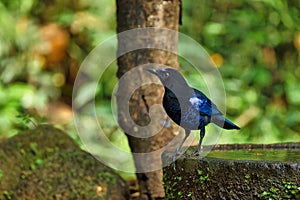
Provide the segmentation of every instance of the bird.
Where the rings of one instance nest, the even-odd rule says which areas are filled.
[[[172,157],[172,163],[174,163],[174,170],[175,168],[175,162],[181,148],[184,143],[190,134],[191,130],[200,130],[200,139],[197,148],[196,152],[194,153],[195,157],[200,155],[202,142],[205,135],[205,126],[209,124],[209,123],[213,123],[220,127],[224,129],[235,129],[239,130],[240,128],[232,122],[224,117],[224,116],[214,103],[202,92],[194,88],[190,87],[184,77],[176,70],[172,68],[164,68],[158,69],[150,68],[146,68],[147,71],[157,76],[164,87],[165,91],[163,97],[163,107],[168,116],[178,125],[182,127],[185,131],[185,135],[183,139],[178,146]]]

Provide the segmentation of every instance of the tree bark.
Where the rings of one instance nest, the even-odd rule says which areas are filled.
[[[174,132],[179,128],[172,123],[171,126],[165,127],[156,133],[154,129],[150,127],[148,131],[138,127],[144,127],[152,123],[157,124],[157,127],[161,126],[161,121],[155,120],[156,115],[150,117],[149,112],[149,108],[155,104],[161,104],[163,92],[163,86],[155,84],[142,85],[133,91],[130,91],[135,81],[144,82],[157,82],[157,79],[144,71],[143,65],[148,65],[155,62],[155,66],[162,65],[169,67],[179,68],[176,54],[178,38],[178,34],[170,34],[168,31],[158,30],[152,31],[132,34],[126,38],[118,37],[118,70],[117,75],[119,79],[124,79],[119,86],[117,93],[118,115],[118,120],[121,127],[127,136],[134,160],[137,171],[137,177],[140,188],[140,199],[160,199],[164,198],[164,190],[162,184],[162,170],[149,171],[151,168],[143,170],[145,168],[144,164],[141,160],[153,166],[161,166],[161,150],[157,153],[149,155],[147,153],[162,149],[174,136]],[[179,26],[181,11],[181,0],[117,0],[117,33],[136,28],[143,28],[150,27],[171,29],[177,31]],[[150,44],[162,47],[161,49],[143,48],[132,51],[122,54],[122,51],[132,48],[132,45],[137,46],[144,47]],[[126,73],[133,69],[137,69],[137,79],[127,79],[123,77]],[[128,123],[128,119],[125,114],[126,110],[130,112],[130,117],[137,126]],[[129,101],[124,104],[124,94],[131,94]],[[145,153],[138,157],[134,154]],[[132,129],[135,134],[129,133]]]

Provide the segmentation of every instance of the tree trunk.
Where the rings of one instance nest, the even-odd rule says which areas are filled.
[[[171,67],[178,68],[178,63],[176,54],[177,50],[178,35],[176,34],[180,20],[180,8],[181,4],[180,0],[117,0],[117,32],[120,33],[131,29],[151,27],[173,29],[174,34],[167,30],[150,29],[149,31],[135,30],[132,33],[118,36],[118,70],[117,75],[120,80],[117,93],[118,115],[118,120],[121,127],[126,132],[135,163],[140,190],[140,199],[160,199],[164,198],[164,192],[162,184],[161,155],[163,149],[174,136],[173,132],[179,128],[173,124],[167,126],[163,126],[163,121],[158,119],[167,118],[162,109],[151,109],[152,105],[157,104],[161,104],[163,92],[163,86],[154,83],[158,83],[156,78],[145,71],[144,65],[151,65],[157,67],[164,65]],[[126,95],[130,95],[129,101],[124,100]],[[139,81],[139,87],[134,86]],[[158,48],[146,48],[149,46]],[[156,127],[162,127],[159,131]],[[151,83],[153,84],[142,84],[140,83]],[[126,114],[129,113],[130,120]],[[132,120],[134,124],[128,122]]]

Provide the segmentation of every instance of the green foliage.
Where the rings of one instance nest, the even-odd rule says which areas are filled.
[[[193,38],[205,47],[219,68],[222,76],[227,95],[227,109],[228,117],[243,127],[238,134],[227,134],[221,137],[219,143],[245,143],[249,142],[264,143],[295,141],[300,141],[300,92],[299,88],[300,82],[300,30],[299,26],[300,5],[298,1],[271,0],[243,1],[200,0],[196,3],[192,1],[183,1],[183,24],[180,28],[181,32]],[[70,98],[71,94],[72,81],[61,85],[55,85],[55,78],[58,73],[64,75],[66,80],[71,79],[67,77],[71,65],[77,68],[89,52],[102,41],[115,34],[116,26],[115,2],[108,0],[95,1],[89,0],[74,1],[70,0],[61,0],[45,1],[31,0],[27,1],[17,0],[13,1],[3,0],[0,5],[0,137],[14,135],[20,127],[25,128],[29,118],[16,117],[20,112],[26,114],[27,109],[40,111],[45,108],[48,102],[57,99],[62,96]],[[40,55],[43,50],[41,32],[44,26],[53,22],[65,31],[70,39],[66,50],[67,58],[59,63],[47,67],[47,62],[44,57]],[[117,81],[116,75],[116,62],[105,71],[96,97],[99,101],[110,98]],[[188,63],[180,59],[181,66],[190,83],[205,91],[206,86],[193,71],[187,68]],[[104,119],[103,123],[109,124],[111,120]],[[81,94],[90,94],[88,88]]]
[[[222,76],[227,96],[227,112],[234,121],[243,127],[238,134],[228,134],[220,139],[220,143],[230,143],[234,142],[243,143],[251,142],[262,143],[268,143],[284,141],[300,141],[300,135],[299,131],[300,125],[300,92],[299,88],[300,82],[300,30],[299,26],[300,22],[299,14],[300,6],[299,1],[286,1],[282,0],[272,1],[265,0],[255,1],[222,1],[218,0],[210,1],[201,0],[201,4],[190,1],[184,2],[183,23],[181,31],[197,40],[204,46],[218,66]],[[187,74],[194,84],[193,74]]]
[[[25,117],[28,110],[44,114],[48,102],[58,99],[62,96],[65,98],[71,98],[71,93],[72,81],[75,77],[80,64],[90,51],[100,42],[104,40],[115,32],[115,17],[114,2],[107,0],[95,1],[85,0],[80,1],[66,0],[43,1],[33,0],[26,1],[18,0],[13,1],[5,0],[0,2],[0,95],[0,137],[8,137],[16,134],[19,129],[24,129],[28,124],[28,118]],[[101,96],[110,94],[107,88],[111,91],[114,87],[110,86],[108,78],[100,88],[105,88],[100,91]],[[57,41],[66,44],[65,50],[57,49]],[[54,34],[56,41],[49,38],[49,32]],[[69,55],[59,60],[59,56],[65,53]],[[57,84],[57,78],[62,75],[61,83]],[[50,47],[51,53],[47,52]],[[111,77],[113,72],[107,77]]]
[[[29,115],[24,113],[24,109],[28,108],[34,104],[35,106],[44,105],[41,101],[40,97],[35,94],[36,91],[34,87],[30,85],[22,83],[13,83],[9,85],[5,86],[0,84],[0,100],[1,98],[0,105],[0,135],[9,136],[16,134],[17,130],[23,130],[27,128],[33,122],[34,124],[34,120]]]

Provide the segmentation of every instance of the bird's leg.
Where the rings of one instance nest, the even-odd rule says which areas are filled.
[[[180,150],[185,141],[188,137],[190,134],[190,130],[187,130],[186,128],[185,132],[185,136],[177,148],[172,157],[172,162],[174,166],[174,170],[176,169],[175,164],[176,158],[179,154],[179,150]]]
[[[201,127],[200,134],[200,138],[199,143],[197,149],[197,150],[194,154],[195,156],[199,156],[200,155],[202,142],[205,135],[205,127],[203,127],[202,129]]]

